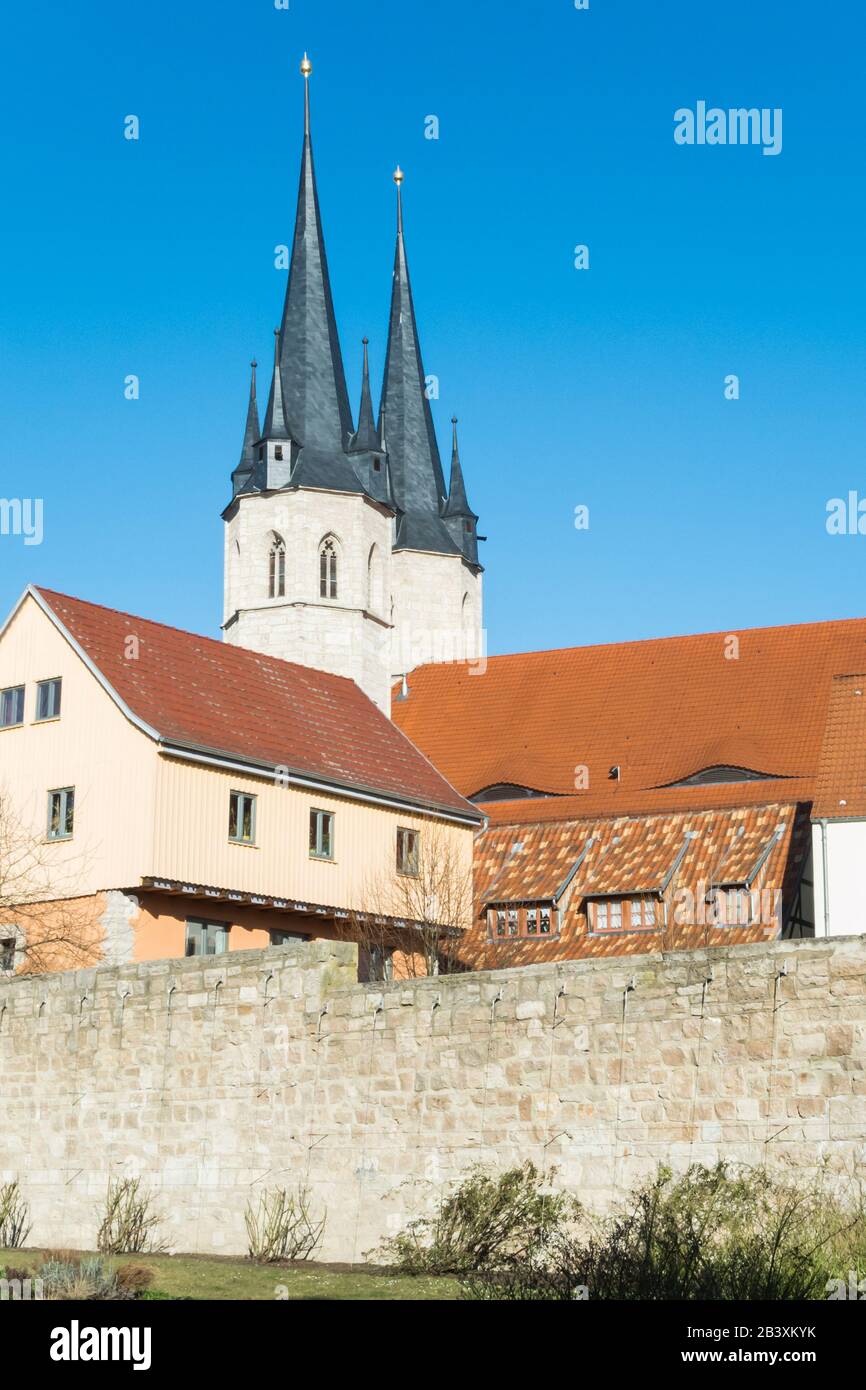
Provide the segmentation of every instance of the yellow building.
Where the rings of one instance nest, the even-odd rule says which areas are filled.
[[[0,968],[19,969],[76,964],[97,958],[117,960],[200,954],[279,943],[289,936],[361,935],[370,967],[387,972],[395,951],[402,961],[438,928],[465,926],[470,907],[473,834],[483,819],[352,681],[31,586],[0,630]]]

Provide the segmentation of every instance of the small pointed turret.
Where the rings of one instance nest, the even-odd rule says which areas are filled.
[[[452,452],[449,497],[443,509],[443,517],[450,534],[463,553],[467,560],[474,564],[478,564],[477,537],[477,516],[469,506],[459,453],[457,430],[458,417],[452,416]]]
[[[245,490],[253,475],[255,467],[255,446],[260,437],[260,430],[256,392],[256,373],[257,363],[254,359],[251,363],[251,376],[247,417],[240,460],[232,475],[233,492],[235,496]]]
[[[350,453],[369,451],[380,451],[381,447],[380,437],[375,423],[372,402],[369,371],[368,338],[363,337],[363,351],[362,386],[357,431],[352,435],[349,448]]]
[[[285,412],[280,355],[280,329],[274,328],[274,363],[269,397],[264,426],[261,437],[266,440],[288,440],[291,436]]]

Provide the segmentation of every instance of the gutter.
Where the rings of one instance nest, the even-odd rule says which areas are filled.
[[[822,853],[823,908],[824,926],[824,936],[829,938],[830,930],[829,882],[828,875],[828,854],[827,833],[828,821],[824,816],[819,822],[821,829]]]

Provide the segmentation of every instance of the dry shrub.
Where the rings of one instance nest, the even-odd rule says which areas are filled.
[[[245,1220],[249,1245],[249,1258],[264,1263],[286,1260],[308,1260],[321,1242],[326,1220],[326,1213],[316,1222],[310,1215],[311,1193],[301,1184],[294,1193],[282,1188],[263,1190],[255,1204],[251,1201],[246,1207]]]
[[[140,1179],[124,1178],[110,1181],[104,1213],[97,1237],[97,1249],[104,1254],[157,1252],[165,1248],[155,1235],[162,1218],[153,1207],[153,1196],[141,1190]]]

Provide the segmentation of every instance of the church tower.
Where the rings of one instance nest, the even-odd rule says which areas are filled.
[[[455,435],[450,490],[446,492],[424,377],[403,238],[402,174],[397,170],[398,228],[387,357],[378,424],[374,418],[366,337],[363,343],[362,388],[357,429],[353,425],[328,273],[311,142],[309,78],[313,68],[304,55],[304,133],[299,191],[287,289],[280,328],[274,330],[274,351],[265,419],[260,426],[254,361],[241,456],[232,476],[232,499],[225,511],[224,640],[298,663],[350,677],[388,713],[393,680],[424,661],[474,658],[481,654],[481,596],[474,514],[468,506]]]
[[[380,431],[387,434],[386,447],[396,513],[392,566],[392,671],[401,675],[426,662],[475,659],[481,656],[482,628],[481,568],[477,556],[477,518],[468,505],[454,430],[450,491],[446,489],[425,376],[405,247],[402,195],[403,172],[398,167],[393,177],[397,188],[397,232],[387,350],[380,410]]]

